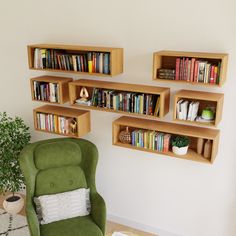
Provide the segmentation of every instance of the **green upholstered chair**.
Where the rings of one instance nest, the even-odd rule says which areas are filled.
[[[98,157],[98,152],[96,146],[87,140],[67,138],[61,138],[57,139],[45,140],[30,144],[23,149],[20,156],[20,164],[26,183],[26,212],[29,229],[32,236],[101,236],[105,235],[106,210],[103,198],[97,193],[95,183],[95,174]],[[33,198],[38,196],[59,193],[74,190],[80,188],[90,188],[91,212],[89,216],[77,217],[59,221],[44,225],[40,225],[37,218]]]

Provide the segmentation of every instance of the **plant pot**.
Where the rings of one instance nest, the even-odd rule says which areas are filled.
[[[173,153],[177,155],[183,155],[187,154],[188,148],[188,146],[182,147],[178,148],[180,147],[174,146],[172,148]]]
[[[14,194],[15,199],[14,197],[13,199],[13,194],[8,194],[10,195],[7,195],[3,203],[3,208],[4,206],[5,211],[11,214],[15,214],[19,213],[22,209],[24,205],[24,201],[23,197],[19,194]]]

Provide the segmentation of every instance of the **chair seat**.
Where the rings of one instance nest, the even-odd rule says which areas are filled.
[[[40,226],[40,236],[103,236],[102,232],[98,226],[93,221],[91,216],[86,216],[82,217],[77,217],[65,220],[63,220],[43,225]]]

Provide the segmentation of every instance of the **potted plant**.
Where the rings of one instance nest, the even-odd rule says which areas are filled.
[[[24,183],[24,179],[19,165],[19,155],[22,149],[29,143],[30,139],[29,127],[27,127],[22,119],[18,117],[12,118],[7,115],[6,112],[0,113],[0,192],[5,195],[7,191],[12,193],[7,195],[3,203],[3,206],[6,211],[13,214],[20,212],[24,205],[24,201],[21,195],[16,193],[22,189]]]
[[[185,136],[175,136],[172,140],[172,148],[173,152],[177,155],[185,155],[187,153],[189,145],[189,138]]]

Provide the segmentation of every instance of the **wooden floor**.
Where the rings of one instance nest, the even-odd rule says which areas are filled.
[[[126,231],[129,236],[154,236],[156,235],[152,234],[137,230],[124,225],[118,224],[114,222],[108,221],[107,220],[106,231],[106,236],[111,236],[114,231],[117,231],[126,233]],[[2,208],[2,204],[4,199],[4,196],[0,195],[0,208]],[[25,216],[25,209],[24,209],[18,214]]]

